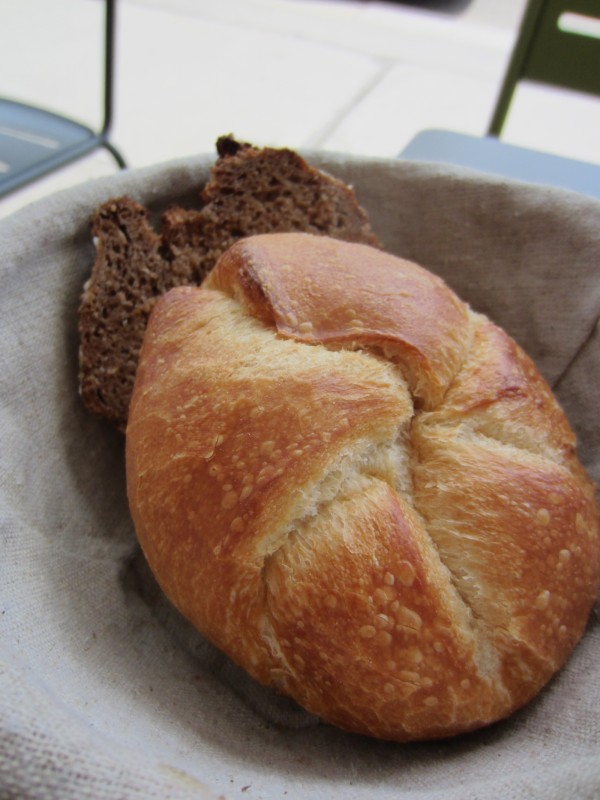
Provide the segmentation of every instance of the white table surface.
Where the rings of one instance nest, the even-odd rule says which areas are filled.
[[[427,10],[424,6],[369,0],[194,0],[118,0],[115,108],[112,138],[133,168],[201,152],[213,152],[216,138],[226,132],[256,144],[332,150],[370,156],[395,157],[419,130],[435,127],[479,135],[485,132],[526,0],[475,0]],[[0,0],[0,95],[41,105],[97,127],[100,120],[102,2],[93,0]],[[505,140],[600,164],[600,101],[525,86],[517,96],[504,135]],[[50,193],[117,170],[109,154],[100,151],[0,200],[0,218]]]

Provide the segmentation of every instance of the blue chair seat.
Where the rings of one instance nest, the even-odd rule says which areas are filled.
[[[576,160],[506,143],[493,136],[480,137],[449,131],[431,129],[423,131],[416,135],[400,154],[402,159],[457,165],[495,176],[500,176],[536,184],[565,188],[600,199],[600,166]]]

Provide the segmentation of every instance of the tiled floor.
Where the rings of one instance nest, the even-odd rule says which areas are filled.
[[[435,126],[479,134],[485,131],[526,0],[484,0],[408,3],[367,0],[118,0],[116,98],[113,138],[133,168],[199,152],[213,152],[217,135],[230,132],[254,143],[337,150],[355,154],[394,157],[419,130]],[[0,94],[44,105],[94,125],[99,123],[102,5],[98,0],[4,0],[2,7],[3,30],[0,51]],[[518,95],[504,136],[507,140],[599,163],[600,102],[525,87]],[[48,193],[115,170],[114,162],[106,153],[100,152],[0,201],[0,217]]]

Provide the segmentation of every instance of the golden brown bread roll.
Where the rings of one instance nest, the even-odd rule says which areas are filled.
[[[277,234],[250,238],[231,247],[201,288],[174,288],[157,304],[145,337],[127,429],[128,492],[137,534],[151,567],[168,597],[198,629],[258,680],[294,697],[304,708],[347,730],[395,740],[442,737],[473,729],[508,715],[535,695],[565,661],[584,629],[599,583],[598,514],[593,486],[576,458],[574,434],[535,365],[507,334],[463,303],[440,279],[411,263],[367,247],[304,234]]]

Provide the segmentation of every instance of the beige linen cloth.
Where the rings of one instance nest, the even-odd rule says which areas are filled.
[[[170,201],[193,204],[213,156],[180,161],[95,182],[39,202],[0,223],[0,535],[0,798],[35,800],[255,798],[374,800],[412,798],[416,800],[557,800],[600,797],[600,619],[593,613],[586,635],[567,665],[534,702],[510,719],[474,734],[442,742],[400,745],[351,736],[318,721],[249,680],[185,624],[163,599],[147,572],[136,544],[126,504],[122,436],[83,411],[77,395],[77,305],[94,256],[87,223],[91,210],[106,198],[127,192],[158,212]],[[432,166],[307,154],[312,162],[353,183],[388,250],[416,260],[444,277],[468,302],[503,326],[528,350],[556,390],[579,436],[581,457],[597,482],[600,477],[600,427],[598,416],[600,385],[600,203],[572,194],[499,181]]]

